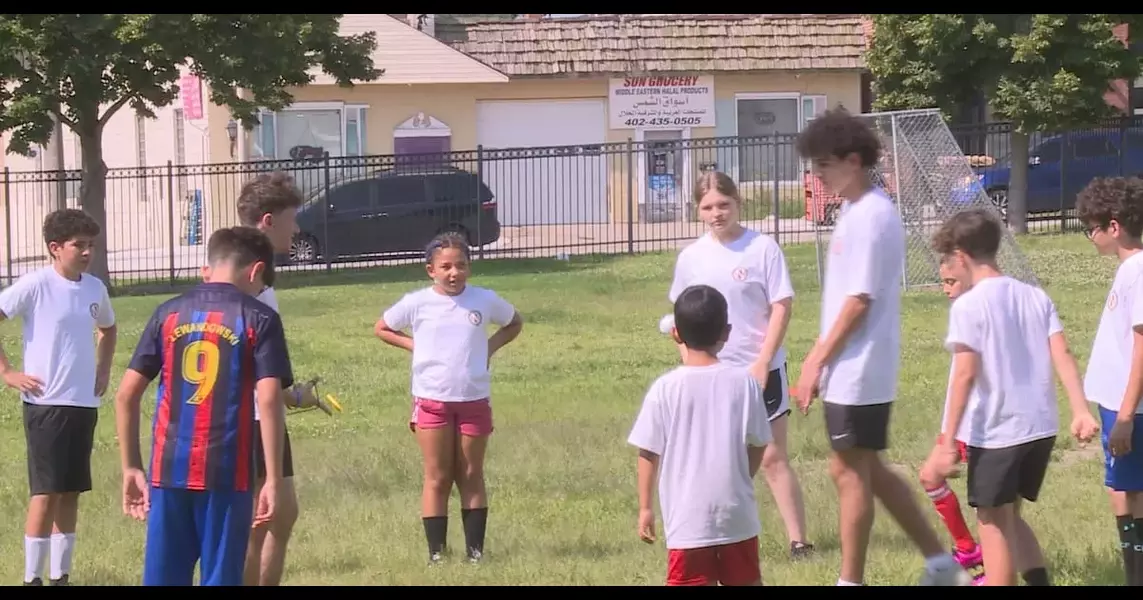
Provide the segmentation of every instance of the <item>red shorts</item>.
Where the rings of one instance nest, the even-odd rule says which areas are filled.
[[[459,402],[444,402],[421,398],[414,398],[412,412],[409,425],[411,430],[422,429],[438,429],[448,427],[456,428],[462,435],[473,437],[489,436],[493,431],[492,410],[488,399]]]
[[[959,460],[964,463],[968,462],[967,453],[967,445],[963,442],[958,440],[954,443],[958,452]],[[939,445],[943,443],[944,438],[943,433],[937,436],[936,443]]]
[[[668,550],[667,586],[707,586],[721,583],[726,586],[742,586],[754,584],[761,580],[761,573],[759,563],[759,541],[757,537],[727,545],[698,548]]]

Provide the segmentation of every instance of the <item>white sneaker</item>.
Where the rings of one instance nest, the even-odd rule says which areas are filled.
[[[926,569],[923,575],[920,586],[971,586],[973,583],[973,578],[965,569],[958,564],[954,564],[940,569]]]

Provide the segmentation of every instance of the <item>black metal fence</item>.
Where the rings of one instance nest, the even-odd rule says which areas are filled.
[[[1095,177],[1134,175],[1143,173],[1143,117],[1127,117],[1106,120],[1094,127],[1054,132],[1032,132],[1029,137],[1029,161],[1027,199],[1028,218],[1031,230],[1074,230],[1080,226],[1073,215],[1076,195]],[[1011,140],[1012,126],[1008,121],[973,125],[957,125],[950,128],[962,150],[969,157],[984,189],[999,207],[1006,209],[1011,161]]]
[[[547,257],[592,253],[637,253],[675,248],[703,233],[691,197],[695,179],[703,170],[720,169],[739,180],[746,222],[787,242],[810,241],[815,230],[805,203],[804,166],[794,151],[793,136],[781,136],[653,141],[535,148],[483,149],[436,155],[377,156],[201,165],[171,165],[109,170],[107,178],[107,225],[105,235],[113,283],[170,282],[195,277],[205,258],[205,240],[214,229],[236,224],[235,202],[243,184],[260,173],[279,169],[291,174],[308,199],[298,217],[301,230],[285,270],[354,268],[420,260],[427,241],[444,229],[465,233],[479,257]],[[45,215],[56,208],[77,206],[81,172],[4,172],[0,172],[0,200],[4,200],[1,279],[8,281],[43,264],[45,254],[40,228]]]
[[[438,232],[451,229],[467,236],[479,257],[531,257],[648,252],[676,248],[702,234],[692,194],[695,179],[705,170],[725,171],[739,182],[745,222],[785,243],[809,242],[831,225],[833,203],[806,205],[814,181],[795,152],[793,134],[750,138],[667,139],[587,145],[462,151],[439,155],[324,157],[313,160],[112,168],[108,172],[106,242],[113,284],[168,283],[195,277],[205,258],[205,240],[213,229],[236,224],[235,201],[243,184],[260,173],[278,169],[291,174],[308,199],[299,216],[300,232],[285,270],[355,268],[420,260],[424,245]],[[1034,224],[1036,229],[1064,230],[1076,193],[1094,176],[1143,172],[1143,126],[1126,120],[1087,130],[1033,135],[1029,176],[1029,209],[1048,222]],[[5,169],[0,174],[4,240],[0,247],[0,279],[5,283],[43,264],[46,255],[40,229],[44,216],[55,208],[78,205],[80,172],[16,172]],[[950,129],[965,153],[988,158],[974,158],[979,185],[999,203],[1006,201],[1010,130],[1004,122]]]

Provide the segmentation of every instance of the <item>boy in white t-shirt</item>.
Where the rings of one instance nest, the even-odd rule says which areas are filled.
[[[1076,208],[1089,238],[1100,254],[1118,257],[1119,264],[1101,316],[1084,380],[1086,397],[1097,404],[1102,423],[1105,458],[1105,480],[1116,520],[1127,585],[1143,587],[1143,406],[1140,402],[1143,391],[1143,229],[1143,180],[1137,177],[1125,178],[1096,178],[1078,195]]]
[[[288,254],[294,236],[298,231],[295,215],[302,204],[301,194],[288,174],[279,171],[258,175],[243,186],[237,202],[237,211],[241,225],[259,229],[269,238],[276,255]],[[279,586],[283,575],[287,544],[299,514],[292,456],[292,445],[287,431],[284,438],[283,459],[282,503],[268,527],[258,527],[251,531],[244,578],[245,586]],[[313,382],[300,382],[283,391],[282,401],[291,409],[318,407],[328,414],[329,410],[316,398]],[[260,429],[256,427],[254,443],[256,478],[254,494],[255,499],[266,476],[265,453]],[[257,298],[276,312],[279,308],[273,287],[266,287]],[[255,403],[255,419],[260,420],[260,411]]]
[[[0,370],[5,384],[21,393],[27,449],[28,473],[31,498],[25,524],[25,585],[42,586],[45,564],[50,559],[50,585],[69,585],[76,531],[79,495],[93,489],[90,462],[101,397],[107,389],[117,337],[115,316],[105,283],[85,272],[101,229],[94,219],[81,210],[65,209],[48,214],[43,225],[44,241],[51,257],[51,265],[24,275],[0,293],[0,319],[23,319],[23,368],[19,371],[0,350]],[[93,344],[92,331],[96,331],[99,339]]]
[[[1042,289],[1003,275],[995,261],[1004,232],[1000,221],[985,209],[969,209],[953,216],[935,233],[931,244],[950,274],[968,289],[951,305],[946,347],[954,354],[941,437],[928,460],[928,468],[945,477],[955,474],[960,458],[957,441],[967,446],[967,501],[977,512],[988,586],[1017,586],[1017,572],[1022,573],[1029,586],[1050,586],[1042,551],[1030,526],[1021,518],[1021,500],[1037,501],[1058,432],[1058,415],[1053,367],[1067,391],[1074,414],[1072,429],[1083,442],[1094,436],[1097,426],[1087,409],[1075,361],[1070,354],[1054,304]]]
[[[739,222],[742,200],[734,181],[722,172],[706,172],[696,182],[695,201],[700,216],[707,225],[708,232],[679,253],[668,297],[672,304],[688,286],[701,284],[713,286],[727,299],[731,335],[719,352],[719,361],[729,364],[747,367],[763,388],[763,396],[769,416],[773,438],[764,451],[762,469],[786,529],[791,560],[805,559],[813,555],[814,547],[807,539],[805,510],[801,486],[789,460],[787,446],[790,408],[787,369],[787,354],[783,344],[790,319],[794,290],[782,250],[772,237],[746,228]]]
[[[895,395],[900,355],[900,315],[901,267],[905,259],[905,232],[897,208],[885,192],[871,185],[870,172],[877,164],[881,148],[880,140],[864,121],[840,108],[828,111],[808,124],[797,140],[799,155],[811,162],[826,189],[846,199],[831,236],[821,303],[820,337],[804,361],[795,394],[803,413],[821,389],[827,430],[832,448],[831,471],[839,495],[842,566],[838,586],[863,585],[867,546],[873,523],[873,498],[877,497],[925,556],[924,585],[947,586],[971,585],[972,579],[943,546],[905,481],[887,466],[879,453],[888,447],[889,416]]]
[[[460,234],[447,232],[435,237],[426,250],[426,270],[434,285],[406,295],[382,314],[373,332],[385,343],[412,352],[411,388],[413,399],[410,427],[415,434],[425,462],[421,512],[431,565],[443,561],[446,551],[449,497],[454,483],[459,491],[467,560],[475,564],[483,559],[488,503],[483,470],[486,450],[493,426],[490,398],[490,357],[521,334],[523,319],[513,306],[491,290],[467,284],[470,270],[468,241]],[[500,327],[490,338],[485,330],[489,323]]]
[[[651,385],[627,442],[638,448],[639,535],[647,544],[655,541],[654,499],[656,478],[668,552],[667,586],[762,586],[758,544],[760,527],[752,480],[761,464],[765,446],[773,440],[761,386],[746,367],[719,362],[718,353],[730,335],[727,301],[716,288],[697,284],[680,292],[675,302],[672,335],[679,348],[683,365],[661,376]]]

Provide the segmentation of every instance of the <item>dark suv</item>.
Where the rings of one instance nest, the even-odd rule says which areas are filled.
[[[489,245],[500,238],[500,226],[492,191],[472,173],[460,169],[442,168],[434,170],[388,170],[340,180],[331,184],[328,195],[324,189],[314,193],[298,213],[299,232],[292,244],[289,258],[292,263],[306,263],[325,258],[328,249],[331,260],[387,253],[421,252],[436,234],[453,230],[465,236],[473,247]]]

